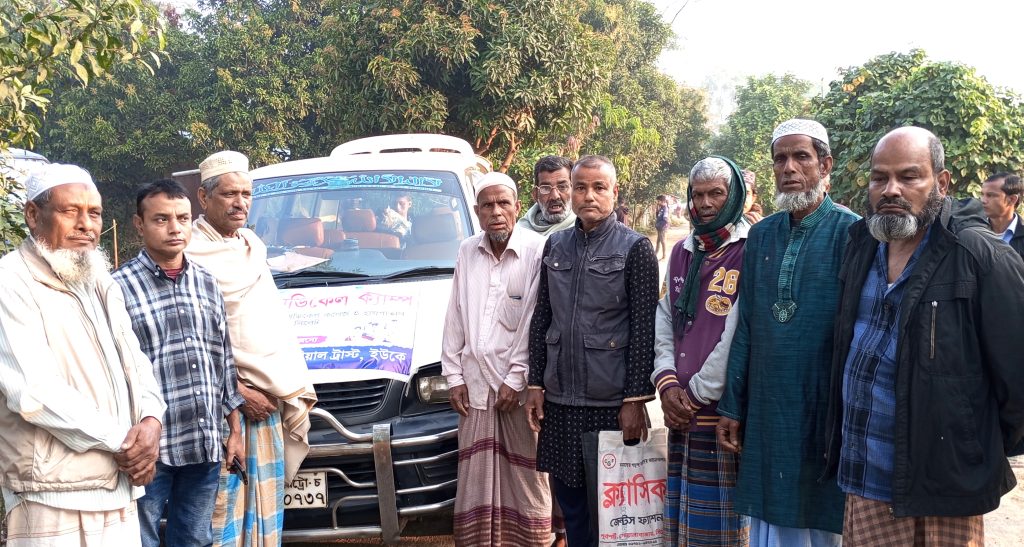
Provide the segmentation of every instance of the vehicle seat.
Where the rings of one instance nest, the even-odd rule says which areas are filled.
[[[293,247],[293,251],[300,254],[322,258],[329,258],[334,251],[324,247],[325,233],[322,221],[318,218],[304,218],[299,217],[281,219],[279,224],[277,241],[284,246]]]
[[[423,216],[415,218],[411,235],[411,241],[403,253],[403,259],[455,259],[461,242],[459,235],[459,225],[457,214],[453,212]]]
[[[357,239],[361,249],[400,249],[400,239],[396,234],[376,232],[377,220],[372,210],[368,209],[353,209],[344,211],[342,218],[342,226],[347,237]]]

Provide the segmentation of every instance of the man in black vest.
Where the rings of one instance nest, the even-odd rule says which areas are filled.
[[[529,390],[526,408],[531,427],[539,433],[537,469],[551,473],[555,496],[564,513],[568,543],[574,547],[598,544],[588,516],[588,495],[585,488],[582,433],[604,430],[621,430],[626,442],[646,436],[645,402],[654,399],[654,389],[648,378],[653,370],[654,318],[658,295],[658,263],[649,240],[617,221],[613,211],[618,195],[616,172],[610,160],[601,156],[584,156],[574,166],[571,175],[572,208],[578,217],[574,228],[553,234],[545,244],[537,302],[530,330],[530,355]]]

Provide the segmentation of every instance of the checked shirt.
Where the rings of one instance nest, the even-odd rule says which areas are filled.
[[[225,416],[245,401],[237,391],[237,375],[230,346],[223,299],[215,278],[206,270],[185,258],[183,268],[175,280],[170,279],[143,249],[137,257],[126,263],[112,275],[122,288],[133,327],[143,351],[153,363],[155,376],[167,404],[160,444],[160,461],[166,465],[175,466],[217,462],[223,459],[222,423]]]

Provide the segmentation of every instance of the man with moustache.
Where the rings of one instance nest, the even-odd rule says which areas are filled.
[[[991,234],[981,205],[972,198],[958,202],[945,197],[950,180],[940,139],[924,128],[904,127],[889,132],[876,144],[871,157],[868,217],[852,226],[840,277],[841,297],[836,329],[830,408],[829,473],[838,473],[838,485],[847,494],[843,538],[848,545],[933,545],[939,537],[943,545],[983,545],[983,514],[996,509],[1000,497],[1014,487],[1015,479],[1005,455],[1024,437],[1024,369],[1019,364],[1024,351],[1024,264],[1013,250]]]
[[[571,160],[558,156],[545,156],[536,163],[534,169],[534,186],[530,194],[535,203],[518,222],[519,226],[533,231],[543,236],[549,236],[558,231],[570,228],[575,224],[576,216],[569,207],[571,186],[570,175],[573,165]]]
[[[833,163],[825,128],[813,120],[795,119],[781,123],[773,132],[771,150],[777,191],[776,204],[779,211],[752,226],[745,246],[739,292],[744,296],[729,356],[726,388],[716,410],[721,416],[716,433],[722,446],[741,455],[734,503],[736,512],[751,516],[750,545],[825,546],[841,543],[843,496],[834,482],[818,482],[824,471],[825,433],[834,322],[839,292],[837,280],[848,229],[859,217],[837,205],[826,195],[825,184]]]
[[[572,207],[578,217],[573,229],[557,232],[548,239],[544,249],[536,307],[531,321],[529,347],[530,358],[529,391],[525,409],[532,430],[539,432],[537,466],[550,474],[556,498],[564,514],[569,546],[597,545],[596,525],[593,530],[588,513],[589,494],[585,487],[582,434],[602,430],[621,430],[626,441],[637,440],[646,435],[645,403],[655,397],[650,375],[653,370],[654,318],[658,295],[658,263],[649,240],[618,222],[613,212],[619,190],[613,163],[603,156],[583,156],[572,169]]]
[[[27,179],[24,216],[31,236],[16,250],[0,259],[0,432],[0,484],[7,513],[7,546],[141,545],[136,503],[154,474],[165,407],[148,358],[141,352],[119,286],[109,277],[106,257],[97,247],[102,225],[102,198],[88,173],[74,165],[49,164],[34,173]]]
[[[983,184],[980,200],[992,229],[1004,242],[1008,244],[1020,255],[1024,258],[1024,227],[1017,212],[1024,194],[1024,183],[1019,176],[1011,173],[998,173],[989,177]]]
[[[442,342],[442,366],[450,391],[450,403],[459,416],[459,486],[455,502],[454,535],[459,545],[545,545],[551,534],[551,497],[546,475],[536,470],[537,435],[530,428],[521,404],[526,386],[528,365],[528,331],[536,296],[544,238],[515,224],[520,209],[515,182],[502,172],[487,173],[477,184],[475,212],[484,231],[462,241],[457,258]]]
[[[143,547],[160,547],[160,518],[166,513],[165,546],[208,546],[212,544],[211,518],[217,493],[221,468],[245,459],[238,409],[244,401],[237,390],[237,378],[229,341],[223,300],[214,276],[187,258],[184,252],[192,233],[191,204],[183,187],[173,180],[163,179],[144,186],[136,195],[137,212],[132,220],[145,246],[137,256],[123,265],[112,275],[122,288],[134,329],[143,350],[152,362],[168,408],[160,441],[160,454],[154,479],[139,502]],[[221,424],[226,419],[230,433],[226,437],[221,434]]]
[[[242,428],[249,481],[244,485],[240,476],[221,468],[221,481],[213,519],[215,545],[242,545],[249,546],[278,545],[283,524],[283,500],[285,483],[291,481],[308,451],[309,412],[316,400],[304,359],[266,260],[267,248],[253,231],[245,227],[252,198],[252,185],[247,158],[238,152],[224,151],[211,155],[200,164],[201,185],[197,196],[204,212],[194,223],[192,240],[186,250],[188,257],[216,277],[224,297],[230,341],[239,379],[238,390],[244,399]]]
[[[708,157],[697,162],[689,172],[687,194],[694,231],[675,245],[670,254],[662,299],[656,312],[655,370],[651,378],[658,390],[669,436],[668,478],[663,537],[665,545],[733,547],[747,545],[749,529],[747,517],[736,514],[733,504],[738,457],[720,446],[714,430],[719,418],[715,410],[724,389],[729,351],[739,315],[738,283],[749,224],[744,217],[745,177],[734,163],[723,157]]]

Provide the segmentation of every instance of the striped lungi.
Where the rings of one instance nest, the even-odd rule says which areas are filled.
[[[489,410],[469,409],[469,416],[460,418],[458,481],[454,520],[454,539],[457,546],[505,546],[510,547],[548,545],[552,536],[551,498],[547,475],[536,470],[536,434],[529,428],[523,406],[504,413],[494,410],[493,391],[488,400]]]
[[[984,545],[984,515],[961,517],[894,517],[888,503],[867,499],[857,495],[847,494],[843,528],[843,547],[865,547],[894,545],[920,547],[980,547]]]
[[[22,501],[15,506],[7,516],[7,547],[129,547],[141,545],[141,535],[136,505],[133,500],[126,508],[107,511],[81,511],[55,508],[29,501]]]
[[[749,518],[735,513],[733,501],[737,474],[737,459],[735,455],[724,450],[718,445],[714,430],[685,432],[669,429],[669,455],[663,544],[667,546],[747,546],[749,539]]]
[[[246,444],[246,466],[249,482],[246,486],[237,474],[229,473],[226,465],[221,469],[220,484],[212,520],[214,545],[236,547],[267,547],[280,545],[284,514],[283,499],[285,487],[284,480],[284,453],[283,430],[280,412],[274,412],[266,421],[252,422],[247,419],[242,419],[242,436]]]

